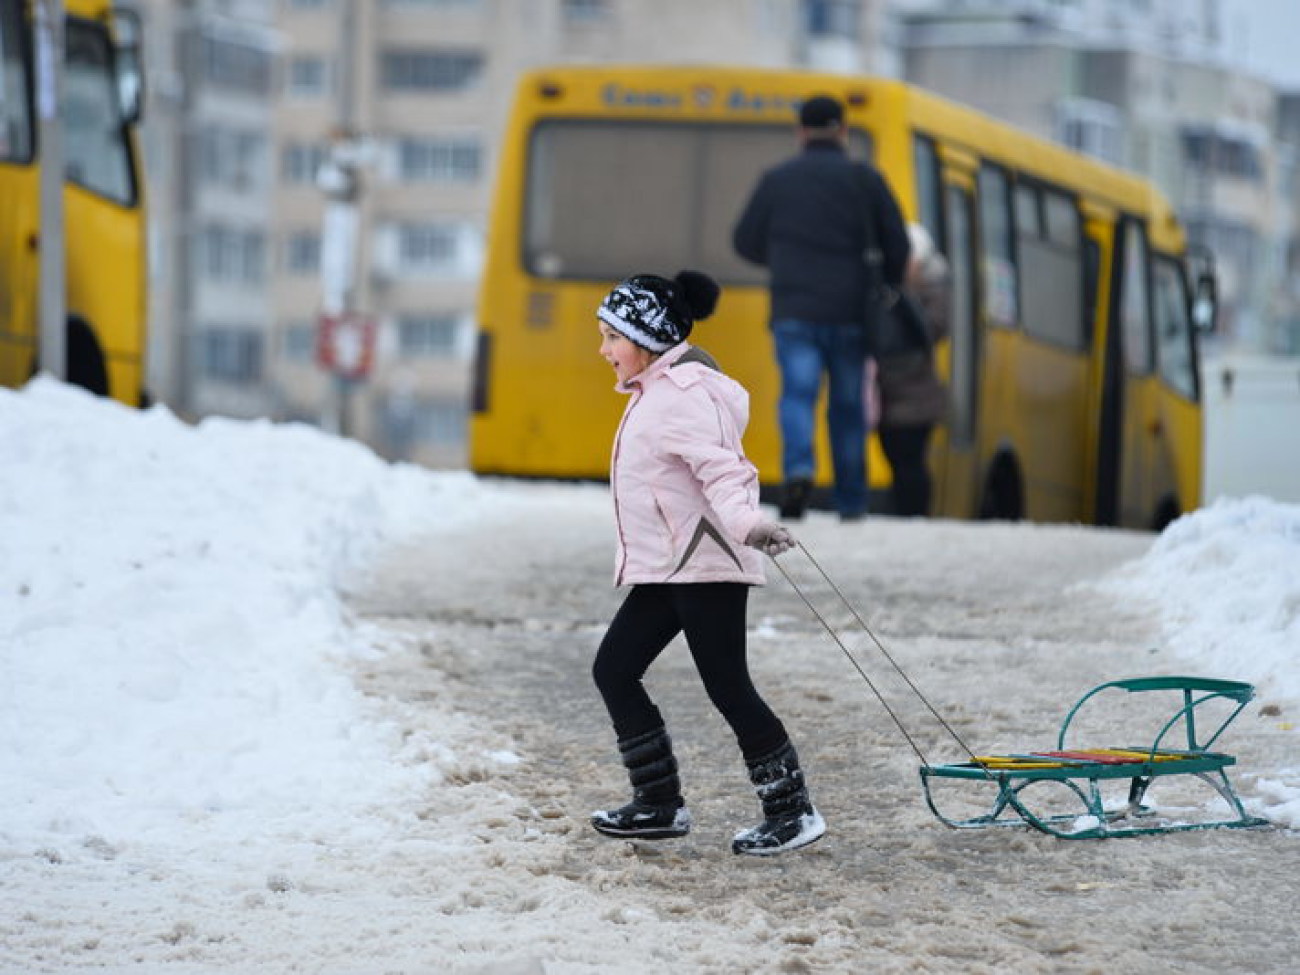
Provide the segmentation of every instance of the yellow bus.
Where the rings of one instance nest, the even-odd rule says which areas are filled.
[[[62,116],[65,169],[64,209],[66,280],[66,376],[69,381],[134,406],[140,403],[144,385],[146,329],[146,248],[142,180],[135,132],[141,87],[135,51],[116,44],[111,0],[64,0],[66,16]],[[37,119],[36,63],[38,46],[33,29],[33,4],[22,0],[0,0],[0,265],[0,385],[21,386],[39,369],[40,159]]]
[[[538,70],[522,78],[503,143],[481,294],[470,461],[477,473],[554,478],[604,478],[613,431],[624,403],[596,355],[595,307],[611,284],[629,273],[697,268],[713,274],[725,288],[718,310],[692,337],[751,391],[751,417],[745,447],[769,493],[779,485],[778,375],[767,323],[766,271],[743,262],[731,249],[731,229],[762,170],[794,152],[796,104],[816,92],[836,95],[846,104],[851,156],[870,158],[887,176],[908,219],[925,224],[952,266],[952,334],[936,352],[952,394],[951,417],[932,439],[936,515],[1159,527],[1200,502],[1202,432],[1196,344],[1184,235],[1173,212],[1150,183],[896,80],[778,70],[710,67],[565,66]],[[873,494],[888,486],[889,468],[873,438],[868,457]],[[817,446],[820,484],[830,483],[829,452],[823,429]]]

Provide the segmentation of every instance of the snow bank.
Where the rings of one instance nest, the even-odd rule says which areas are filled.
[[[293,829],[327,807],[342,815],[374,806],[432,771],[391,761],[399,746],[391,728],[369,716],[342,660],[360,654],[336,593],[336,583],[395,533],[471,513],[468,475],[434,478],[411,467],[391,467],[362,447],[301,427],[211,419],[191,428],[162,407],[135,412],[49,380],[36,380],[22,394],[0,389],[0,448],[9,475],[0,480],[0,795],[4,797],[0,834],[10,842],[49,834],[142,835],[200,821],[263,830]]]

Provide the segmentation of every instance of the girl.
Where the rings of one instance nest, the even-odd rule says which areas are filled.
[[[592,814],[593,828],[612,837],[659,839],[685,836],[693,822],[682,797],[677,765],[662,715],[641,684],[645,671],[677,634],[683,632],[708,695],[734,732],[762,807],[764,822],[733,837],[732,848],[737,854],[770,855],[812,843],[825,833],[824,821],[811,804],[795,750],[782,724],[753,687],[746,661],[746,605],[749,586],[763,583],[762,557],[746,545],[775,556],[795,545],[791,533],[759,512],[757,472],[742,453],[741,438],[748,419],[748,393],[722,373],[710,356],[686,342],[695,321],[711,315],[719,295],[718,285],[705,274],[684,270],[671,279],[641,274],[620,282],[599,307],[600,354],[615,370],[618,391],[631,395],[612,446],[611,483],[617,531],[615,585],[632,587],[598,649],[592,673],[611,717],[634,794],[630,804]]]

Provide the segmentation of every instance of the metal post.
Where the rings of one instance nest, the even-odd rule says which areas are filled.
[[[63,66],[65,53],[63,0],[38,0],[35,6],[36,91],[40,172],[39,290],[40,368],[61,380],[67,377],[67,363],[64,210],[64,161],[61,111]]]
[[[357,236],[359,220],[358,141],[355,130],[355,52],[357,29],[357,12],[354,0],[343,0],[340,4],[340,39],[337,66],[337,124],[332,135],[328,155],[316,181],[327,199],[323,218],[321,243],[322,309],[324,316],[334,318],[337,338],[341,324],[353,322],[358,310],[355,289],[357,266]],[[351,402],[355,380],[336,364],[334,380],[334,415],[326,421],[327,428],[342,436],[351,436]]]

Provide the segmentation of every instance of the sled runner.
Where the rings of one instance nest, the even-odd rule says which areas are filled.
[[[1268,825],[1266,820],[1247,815],[1225,771],[1237,761],[1231,754],[1209,750],[1255,694],[1253,686],[1243,682],[1176,676],[1116,680],[1096,686],[1076,702],[1061,724],[1055,749],[997,756],[972,756],[968,763],[922,766],[920,773],[927,804],[940,821],[955,829],[1028,825],[1063,839],[1086,839],[1227,827],[1254,827]],[[1108,688],[1134,693],[1181,691],[1181,706],[1163,721],[1150,744],[1099,748],[1067,748],[1067,733],[1083,705]],[[1231,817],[1189,822],[1143,804],[1148,789],[1158,778],[1175,776],[1193,777],[1209,786],[1227,803]],[[940,812],[934,793],[938,780],[966,780],[996,791],[990,807],[982,814],[959,818]],[[1127,801],[1110,809],[1103,804],[1102,783],[1128,779]],[[1197,717],[1211,718],[1211,701],[1218,701],[1212,716],[1219,723],[1206,741],[1198,741]],[[1225,718],[1218,720],[1223,710],[1235,704]],[[1045,806],[1039,799],[1045,796],[1050,800]]]

